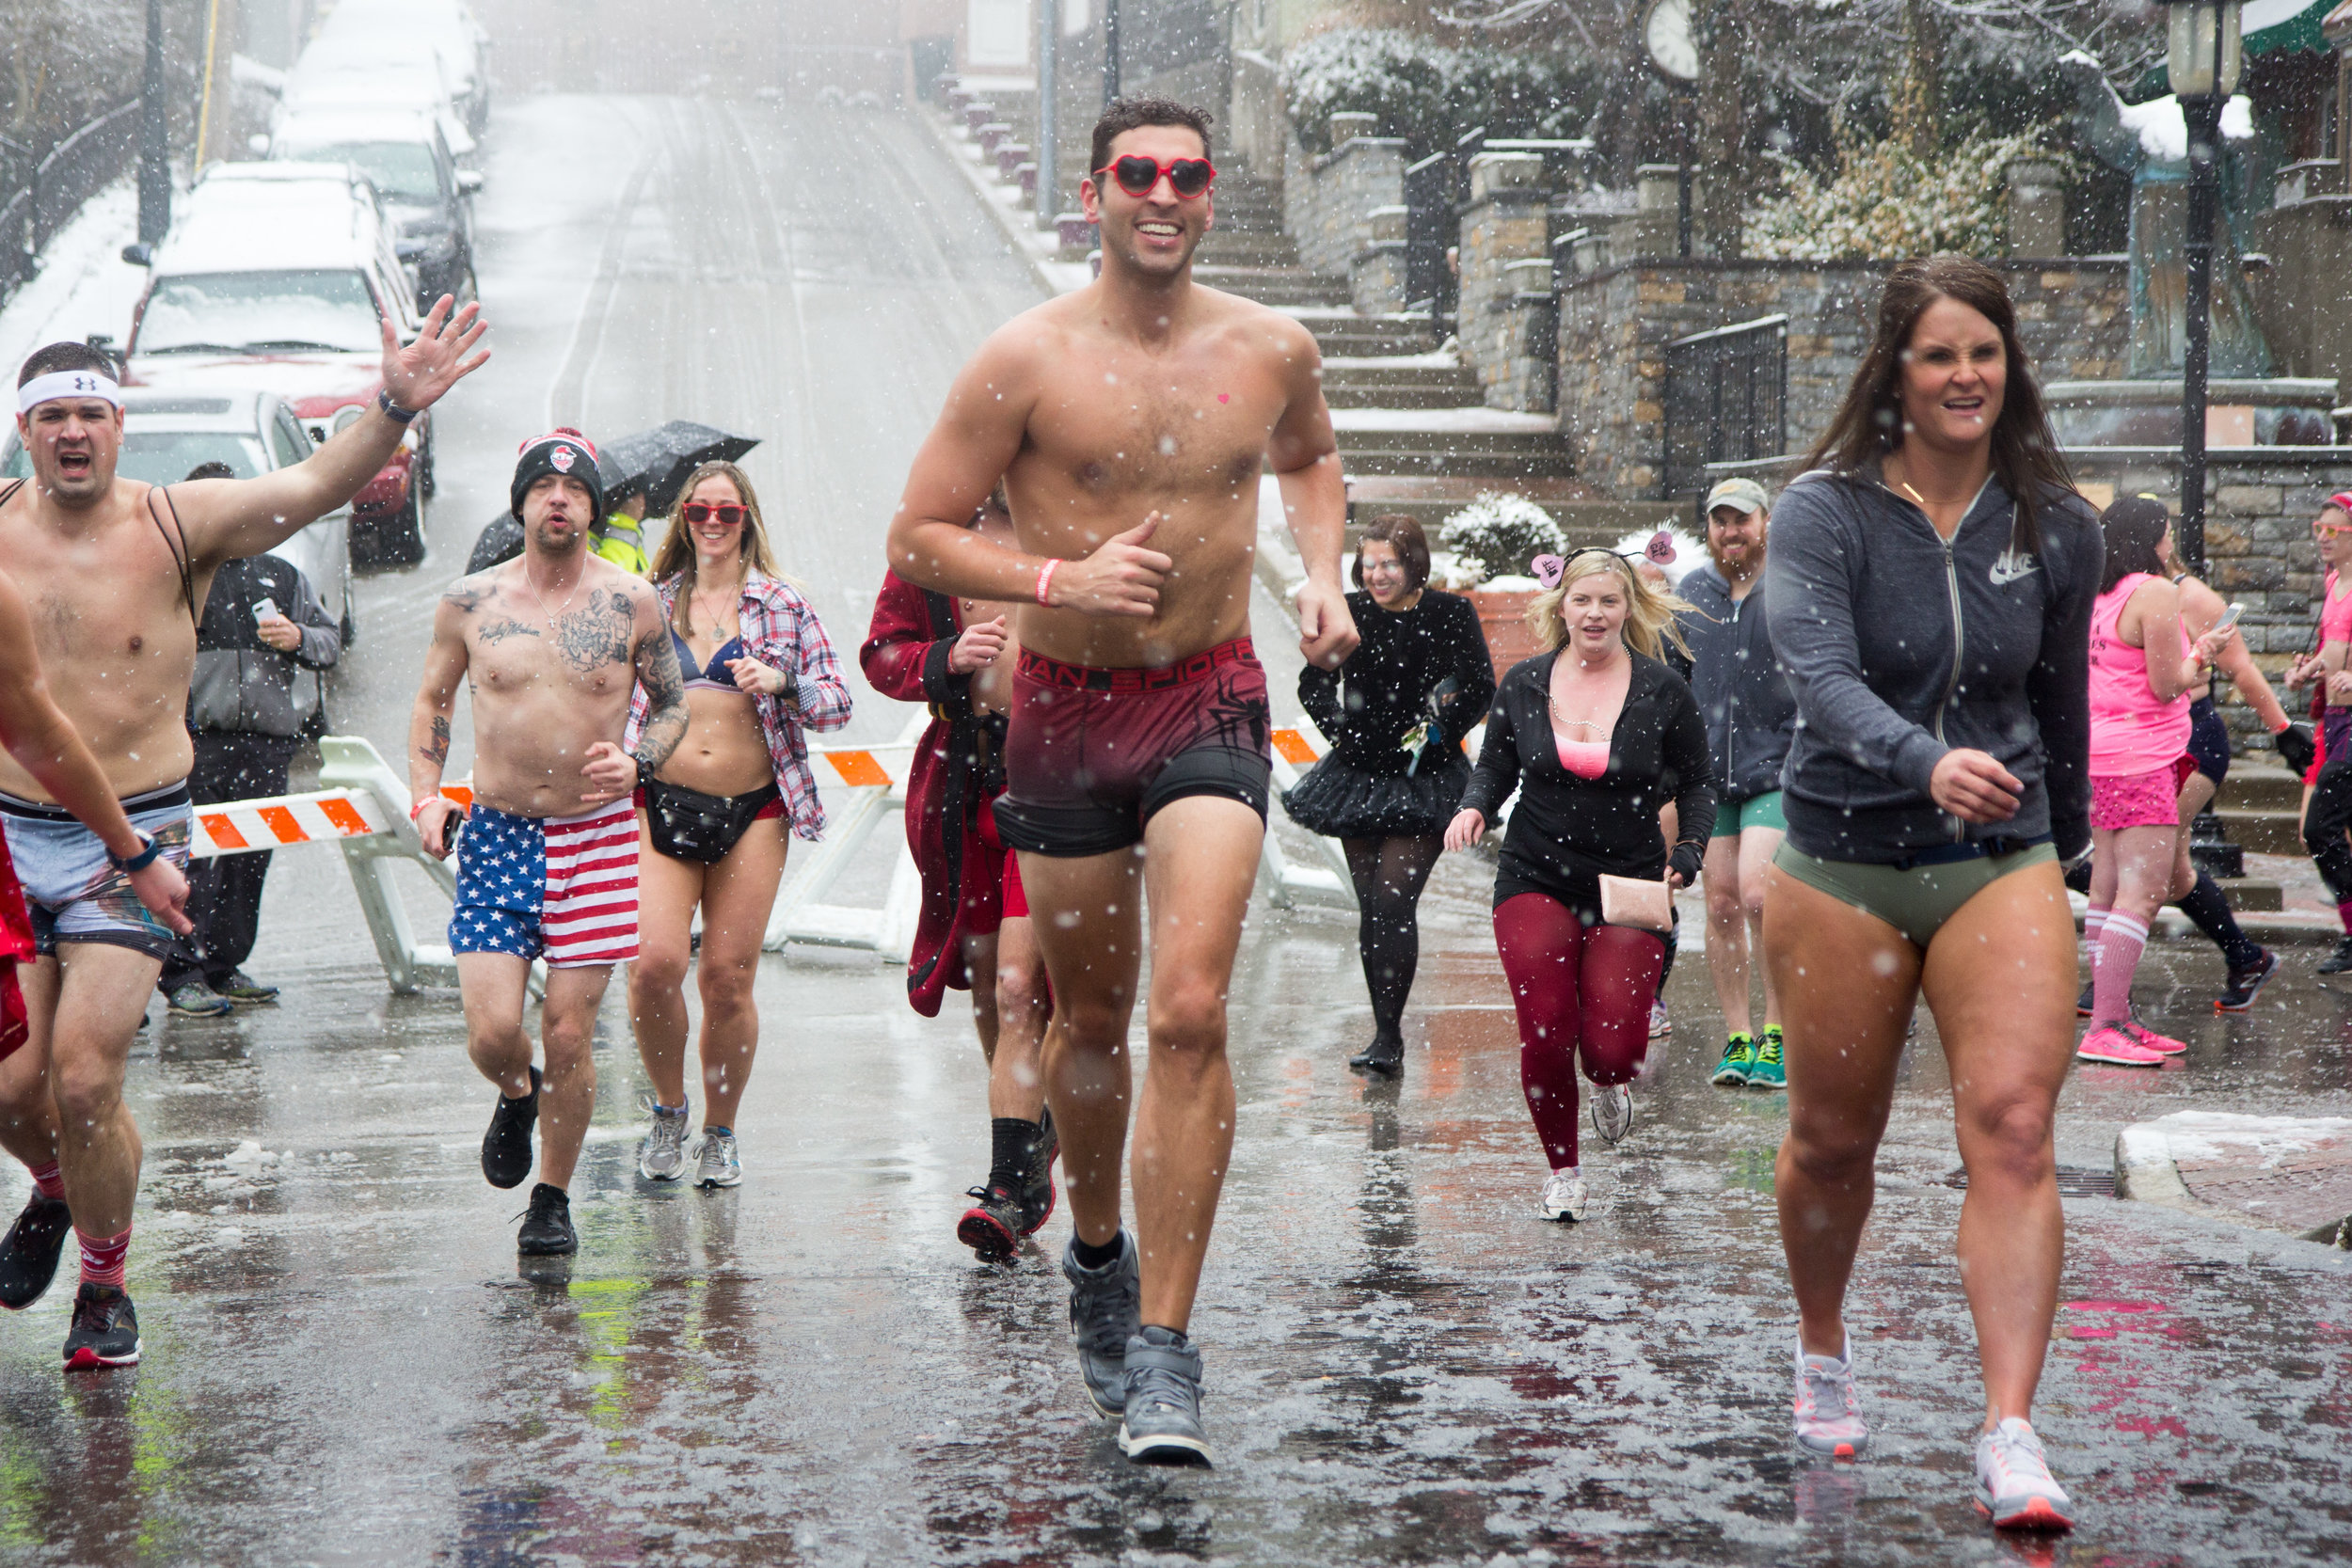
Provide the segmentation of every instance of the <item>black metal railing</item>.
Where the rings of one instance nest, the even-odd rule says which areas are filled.
[[[1704,495],[1707,464],[1775,457],[1785,450],[1787,389],[1787,315],[1774,315],[1685,337],[1667,344],[1663,393],[1663,449],[1661,466],[1661,499]]]
[[[1454,189],[1452,154],[1440,151],[1406,166],[1404,178],[1406,212],[1406,288],[1408,310],[1426,311],[1440,336],[1451,328],[1458,301],[1458,283],[1447,251],[1458,243],[1459,221]]]
[[[39,253],[95,192],[119,174],[135,147],[139,103],[134,100],[92,119],[56,142],[43,156],[19,164],[0,191],[0,304],[4,302],[37,272]]]

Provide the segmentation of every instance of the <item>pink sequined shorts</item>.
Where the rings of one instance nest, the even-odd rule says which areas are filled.
[[[2113,832],[2136,827],[2178,825],[2178,792],[2188,774],[2196,770],[2194,759],[2185,755],[2168,767],[2137,774],[2091,776],[2090,821],[2094,830]]]

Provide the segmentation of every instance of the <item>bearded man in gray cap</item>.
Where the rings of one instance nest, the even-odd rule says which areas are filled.
[[[1721,795],[1716,824],[1702,867],[1708,914],[1708,957],[1726,1030],[1726,1046],[1712,1081],[1727,1086],[1780,1087],[1786,1083],[1778,1004],[1766,972],[1764,1027],[1759,1037],[1751,1027],[1748,956],[1752,945],[1761,952],[1761,913],[1766,868],[1785,833],[1780,789],[1781,770],[1795,733],[1794,695],[1772,647],[1763,601],[1763,577],[1770,515],[1765,490],[1752,479],[1730,479],[1717,484],[1706,498],[1708,563],[1686,575],[1679,591],[1696,609],[1681,617],[1693,661],[1692,687],[1704,716]]]
[[[485,1180],[499,1188],[516,1187],[532,1169],[532,1129],[540,1122],[539,1176],[517,1243],[524,1255],[569,1254],[578,1248],[566,1192],[592,1113],[596,1076],[591,1049],[596,1018],[614,964],[637,957],[636,788],[665,763],[684,735],[688,717],[681,668],[652,586],[587,548],[604,500],[594,447],[576,431],[564,429],[523,442],[509,501],[526,537],[522,556],[460,580],[441,597],[412,721],[408,752],[414,819],[427,852],[447,855],[454,819],[465,816],[450,942],[459,974],[471,1060],[501,1091],[481,1154]],[[471,691],[475,774],[469,809],[440,793],[459,685]],[[534,1065],[524,1016],[532,962],[544,958],[548,969],[541,1011],[545,1071]],[[620,745],[636,685],[646,688],[651,710],[633,753]]]

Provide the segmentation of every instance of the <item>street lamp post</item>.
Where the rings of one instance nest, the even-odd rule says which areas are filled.
[[[164,40],[161,0],[146,0],[146,46],[138,137],[138,237],[150,245],[162,240],[168,229],[170,196],[163,48]]]
[[[1103,101],[1105,108],[1121,94],[1120,49],[1120,0],[1106,0],[1104,18]]]
[[[2240,0],[2175,0],[2169,5],[2168,79],[2184,115],[2189,164],[2185,251],[2185,298],[2181,513],[2176,531],[2177,555],[2189,573],[2204,574],[2205,461],[2212,283],[2222,111],[2238,82],[2241,67]]]
[[[1058,133],[1057,94],[1057,49],[1061,24],[1057,0],[1041,0],[1039,6],[1036,71],[1038,97],[1038,138],[1034,222],[1040,230],[1055,228],[1058,210],[1056,175]]]

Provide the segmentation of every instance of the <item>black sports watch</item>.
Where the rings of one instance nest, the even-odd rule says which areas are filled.
[[[139,852],[126,859],[107,851],[107,858],[115,869],[125,874],[135,874],[143,870],[158,857],[163,847],[151,834],[135,826],[134,832],[143,847]]]
[[[421,411],[403,407],[392,400],[388,387],[380,388],[376,403],[380,410],[395,421],[405,425],[413,420]]]

